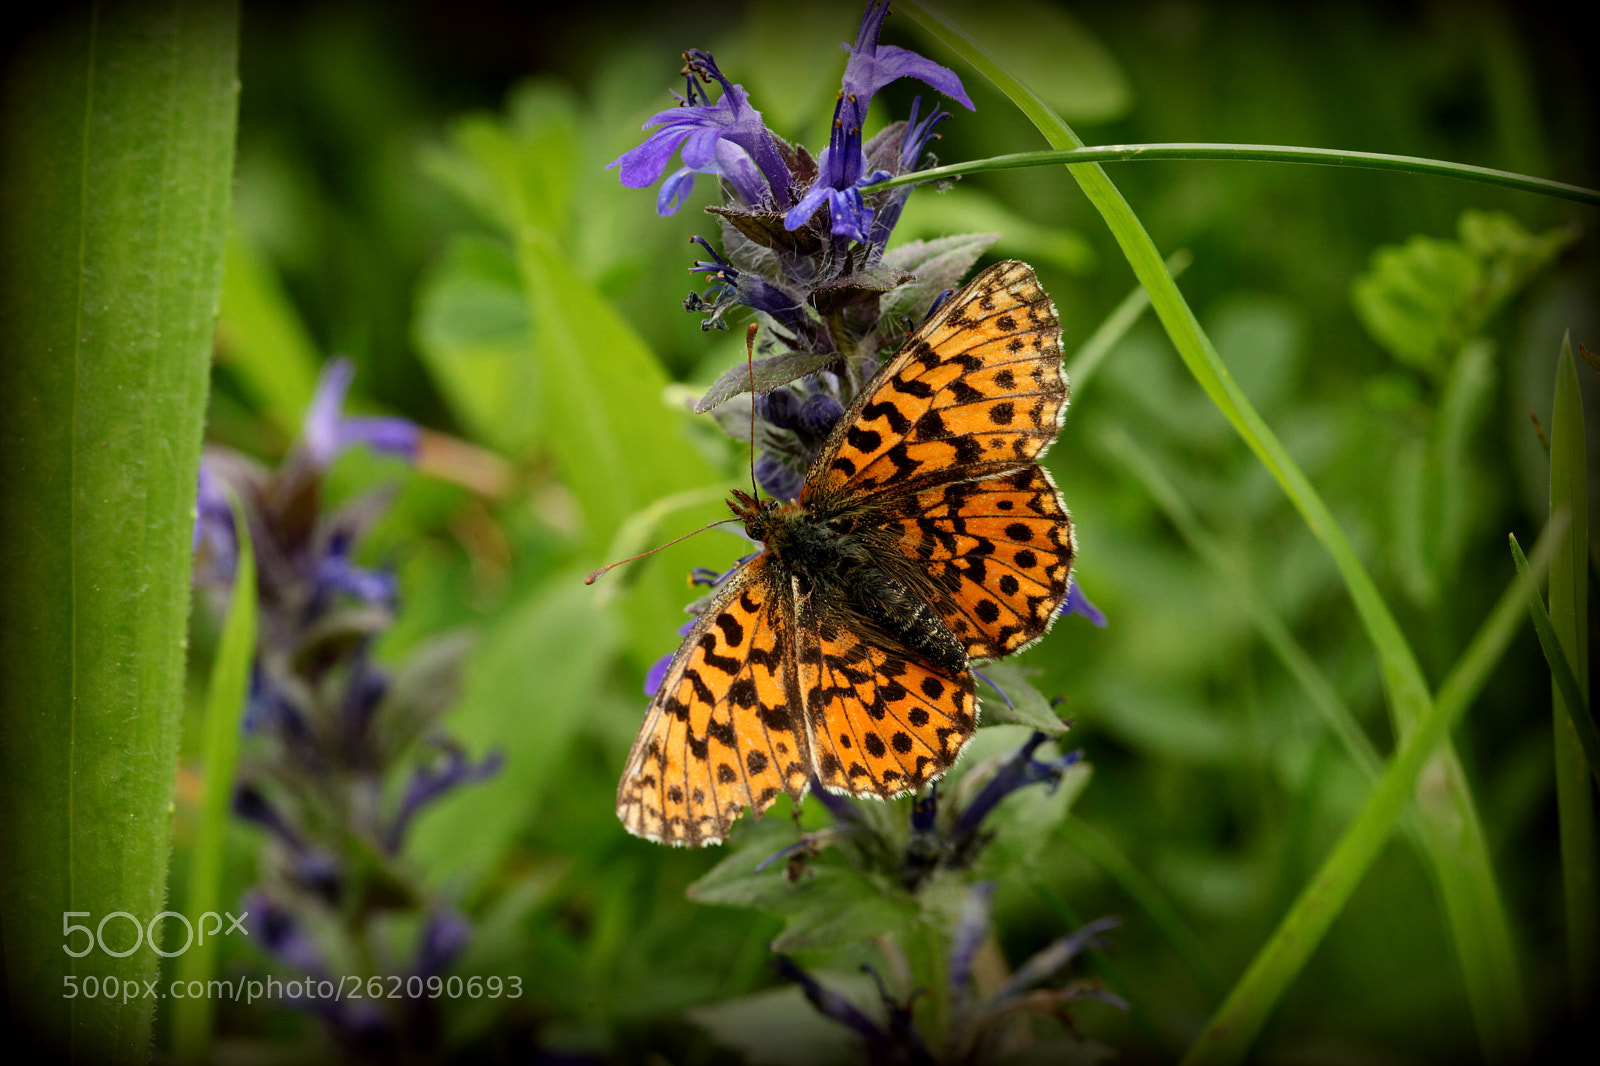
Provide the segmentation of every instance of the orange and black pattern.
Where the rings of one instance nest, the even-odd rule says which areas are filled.
[[[618,814],[629,831],[659,842],[691,846],[721,842],[746,806],[761,814],[782,791],[799,800],[814,779],[833,792],[888,798],[918,789],[950,768],[976,727],[979,712],[969,661],[1013,654],[1045,633],[1065,599],[1075,549],[1069,515],[1048,473],[1036,461],[1055,439],[1067,401],[1056,311],[1029,267],[1013,260],[986,269],[924,324],[864,389],[825,442],[794,504],[736,494],[730,505],[765,550],[731,577],[683,643],[654,698],[619,785]]]

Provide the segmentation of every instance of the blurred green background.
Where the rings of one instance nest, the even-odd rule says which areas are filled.
[[[470,626],[480,637],[450,729],[475,751],[499,746],[509,760],[495,781],[453,794],[420,820],[406,855],[474,917],[480,933],[457,972],[522,974],[528,994],[514,1005],[462,1004],[445,1022],[463,1058],[585,1052],[619,1060],[734,1061],[686,1012],[774,984],[763,959],[777,920],[687,901],[683,889],[720,858],[635,841],[615,823],[612,792],[644,707],[643,670],[673,646],[689,566],[726,567],[739,548],[715,531],[660,556],[627,589],[581,585],[584,570],[719,516],[722,487],[743,476],[743,453],[707,425],[668,411],[667,380],[701,387],[743,354],[741,330],[706,334],[683,308],[692,233],[714,237],[707,187],[670,219],[602,167],[641,139],[640,122],[670,103],[683,48],[706,47],[780,134],[821,147],[856,6],[376,3],[244,4],[237,187],[207,436],[271,461],[293,436],[318,363],[338,352],[357,361],[355,409],[399,413],[493,453],[445,461],[455,481],[351,452],[333,471],[340,493],[394,479],[403,491],[363,557],[399,565],[404,610],[382,653],[396,662],[428,635]],[[1331,563],[1269,476],[1198,389],[1155,322],[1142,320],[1082,382],[1049,463],[1079,526],[1079,583],[1110,620],[1104,631],[1070,619],[1023,657],[1043,692],[1062,695],[1094,773],[1064,834],[995,903],[1003,950],[1013,965],[1081,919],[1120,913],[1114,949],[1084,962],[1132,1004],[1075,1008],[1080,1033],[1134,1062],[1167,1060],[1184,1049],[1360,806],[1368,785],[1251,621],[1239,584],[1194,551],[1150,490],[1150,470],[1175,487],[1256,597],[1283,621],[1383,753],[1392,741],[1375,659]],[[1430,177],[1265,163],[1151,162],[1107,168],[1164,252],[1193,252],[1180,285],[1243,388],[1333,508],[1437,686],[1510,578],[1505,533],[1531,545],[1547,510],[1547,460],[1527,414],[1548,422],[1561,333],[1597,344],[1595,211],[1555,200]],[[1185,140],[1322,146],[1429,156],[1595,185],[1592,37],[1552,5],[1093,3],[994,0],[949,9],[1094,144]],[[1464,991],[1427,866],[1397,835],[1279,1007],[1256,1052],[1268,1062],[1463,1061],[1477,1053]],[[1561,880],[1554,807],[1548,674],[1530,628],[1513,645],[1457,734],[1513,925],[1536,1031],[1552,1033],[1564,1013]],[[1134,287],[1133,276],[1093,210],[1059,167],[981,175],[913,195],[899,239],[986,229],[1004,234],[992,255],[1030,260],[1060,308],[1069,355]],[[1045,146],[994,88],[891,16],[884,37],[956,66],[978,109],[947,121],[935,153],[950,162]],[[1420,236],[1406,264],[1468,280],[1455,303],[1384,333],[1381,295],[1357,301],[1378,250]],[[240,1055],[316,1047],[310,1020],[283,1010],[221,1005],[223,1047]],[[594,414],[585,399],[607,388],[616,359],[630,377],[649,412]],[[1496,241],[1488,252],[1458,243],[1465,211],[1505,212]],[[699,503],[644,524],[628,518],[666,494],[707,487]],[[879,97],[878,123],[904,115],[916,90],[900,82]],[[1579,365],[1590,414],[1590,470],[1600,469],[1594,373]],[[253,881],[253,833],[236,830],[236,888]],[[181,883],[189,811],[181,788],[174,884]],[[1581,226],[1542,255],[1524,237]],[[527,281],[530,243],[547,273]],[[246,951],[223,968],[262,969]]]

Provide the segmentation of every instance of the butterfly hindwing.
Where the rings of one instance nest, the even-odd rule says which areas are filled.
[[[762,813],[783,791],[798,799],[806,789],[810,760],[791,714],[794,631],[792,603],[774,581],[768,560],[758,557],[740,569],[701,616],[673,659],[651,703],[618,788],[617,813],[631,833],[664,843],[695,846],[721,841],[746,806]]]
[[[934,599],[932,605],[972,658],[991,659],[1014,653],[1045,633],[1068,593],[1068,580],[1075,551],[1070,518],[1047,471],[1033,463],[997,478],[943,485],[919,493],[896,521],[901,530],[900,550],[924,562],[951,595]]]
[[[911,791],[940,776],[951,765],[975,729],[977,714],[974,684],[969,671],[948,672],[921,662],[901,650],[863,639],[848,620],[813,602],[799,611],[799,672],[818,781],[832,791],[887,798]]]

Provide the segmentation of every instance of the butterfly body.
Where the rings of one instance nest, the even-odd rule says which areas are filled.
[[[1043,635],[1065,598],[1074,548],[1070,519],[1049,475],[1035,460],[1054,439],[1067,400],[1055,310],[1027,265],[1009,261],[987,269],[925,322],[857,397],[824,442],[796,501],[759,500],[737,491],[728,505],[765,549],[731,576],[691,629],[656,693],[618,789],[618,815],[631,832],[660,842],[695,845],[719,842],[746,806],[760,813],[783,791],[798,800],[814,780],[834,792],[888,798],[922,787],[950,767],[977,726],[978,705],[969,661],[1010,655]]]

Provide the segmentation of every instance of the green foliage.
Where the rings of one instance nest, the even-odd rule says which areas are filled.
[[[236,114],[237,9],[233,4],[170,3],[56,10],[28,25],[33,32],[4,73],[0,339],[0,378],[9,406],[0,445],[6,477],[0,653],[4,714],[0,724],[0,909],[10,1029],[58,1062],[142,1062],[148,1057],[153,1001],[143,996],[69,997],[67,986],[88,976],[133,984],[156,977],[158,959],[148,947],[114,957],[73,934],[62,954],[64,924],[97,928],[106,915],[125,911],[143,927],[164,908],[182,688],[188,561],[208,358],[222,261]],[[105,924],[105,943],[118,951],[132,938],[125,918]]]
[[[1402,364],[1423,372],[1441,385],[1450,377],[1455,360],[1470,339],[1479,334],[1492,314],[1578,236],[1573,227],[1558,227],[1536,236],[1528,233],[1515,219],[1503,213],[1468,210],[1459,219],[1457,241],[1415,235],[1400,246],[1385,246],[1373,251],[1371,268],[1353,282],[1352,296],[1357,313],[1372,337]]]

